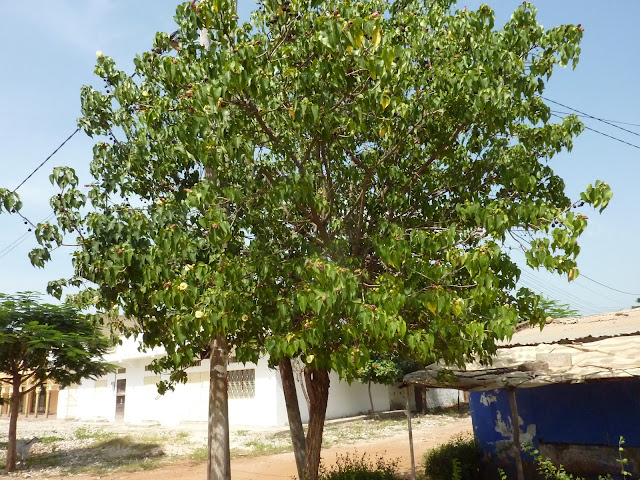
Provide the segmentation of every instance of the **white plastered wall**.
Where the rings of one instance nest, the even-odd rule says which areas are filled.
[[[124,421],[128,423],[160,423],[166,425],[174,425],[182,422],[207,421],[209,360],[202,361],[202,365],[187,369],[188,383],[176,385],[175,390],[159,396],[156,384],[159,380],[167,378],[145,370],[145,366],[164,352],[158,349],[148,352],[139,352],[136,340],[125,339],[115,352],[105,359],[127,369],[122,375],[113,373],[96,380],[84,380],[80,385],[60,391],[58,406],[58,418],[97,421],[115,421],[116,380],[126,379]],[[279,372],[268,368],[267,358],[261,358],[257,364],[230,363],[228,370],[255,369],[255,398],[229,398],[229,417],[231,426],[285,426],[288,421]],[[327,420],[365,413],[370,409],[367,386],[356,381],[350,385],[340,380],[333,371],[330,376],[330,387]],[[389,410],[389,395],[387,386],[372,384],[372,394],[376,411]],[[308,422],[308,409],[299,381],[296,381],[302,421]]]

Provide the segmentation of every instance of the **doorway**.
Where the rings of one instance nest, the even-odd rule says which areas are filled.
[[[126,379],[118,379],[116,382],[116,406],[115,417],[116,421],[122,421],[124,418],[125,398],[126,386]]]

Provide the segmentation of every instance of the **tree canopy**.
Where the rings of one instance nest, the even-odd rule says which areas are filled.
[[[99,55],[95,71],[107,88],[83,87],[81,128],[98,139],[90,169],[94,178],[87,197],[79,191],[74,171],[58,167],[51,176],[62,192],[52,199],[58,224],[40,224],[36,232],[43,247],[32,252],[32,262],[42,266],[65,233],[76,235],[80,246],[73,254],[75,276],[50,285],[58,295],[66,284],[90,283],[76,298],[79,304],[134,318],[147,346],[163,345],[168,352],[157,368],[173,368],[173,380],[185,379],[183,369],[211,349],[211,338],[225,338],[242,361],[266,352],[275,366],[283,359],[300,356],[310,372],[334,371],[351,380],[374,353],[395,352],[402,357],[459,364],[474,356],[488,362],[498,340],[511,335],[520,319],[537,324],[545,318],[537,294],[515,286],[521,271],[508,255],[508,244],[524,250],[529,266],[577,277],[578,238],[587,226],[587,217],[575,211],[579,200],[602,210],[612,196],[607,184],[598,180],[576,199],[568,198],[549,161],[561,151],[570,149],[583,127],[575,115],[554,123],[541,95],[555,66],[577,65],[583,28],[570,25],[546,29],[536,22],[536,9],[525,1],[502,28],[496,27],[491,7],[455,9],[452,1],[372,1],[264,0],[247,24],[239,24],[230,0],[206,0],[181,4],[176,15],[180,39],[173,55],[169,34],[158,33],[153,48],[135,58],[135,75],[125,73],[107,56]],[[4,208],[14,207],[18,197],[5,190]]]
[[[82,317],[74,306],[68,304],[56,305],[41,303],[39,296],[31,291],[12,295],[0,294],[0,383],[11,385],[11,400],[9,440],[7,460],[7,470],[12,471],[16,465],[16,425],[20,398],[32,391],[39,389],[48,381],[52,381],[63,387],[80,382],[83,378],[98,377],[112,370],[112,366],[105,362],[102,357],[112,345],[110,339],[101,333],[100,326],[95,321]]]

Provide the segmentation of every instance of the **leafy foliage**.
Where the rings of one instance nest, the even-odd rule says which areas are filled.
[[[83,318],[73,306],[67,304],[55,305],[39,303],[39,295],[30,292],[13,295],[0,294],[0,370],[4,375],[2,382],[11,383],[16,375],[24,382],[30,380],[33,385],[39,385],[50,379],[63,387],[78,382],[84,378],[101,376],[113,368],[100,359],[112,345],[111,341],[102,334],[94,321]]]
[[[41,265],[64,233],[75,232],[82,248],[74,254],[75,284],[84,279],[97,285],[78,294],[78,304],[137,318],[147,346],[165,345],[169,357],[158,362],[158,369],[173,367],[178,381],[216,333],[229,337],[241,360],[252,360],[264,348],[275,362],[284,356],[301,356],[311,366],[335,370],[348,379],[368,361],[371,352],[398,351],[402,356],[460,364],[475,354],[487,359],[495,349],[495,340],[511,335],[519,318],[535,323],[544,318],[536,296],[526,288],[513,292],[520,271],[502,249],[508,235],[517,235],[531,266],[576,276],[577,239],[587,225],[587,217],[575,212],[548,160],[568,148],[582,127],[576,116],[552,125],[549,110],[539,96],[555,64],[577,63],[582,29],[569,25],[546,30],[535,21],[535,8],[524,3],[502,29],[495,29],[492,9],[452,11],[449,2],[284,2],[267,0],[249,24],[239,25],[227,0],[182,4],[177,11],[181,42],[177,56],[156,53],[169,47],[168,34],[158,34],[154,51],[136,57],[136,82],[105,56],[98,57],[96,72],[109,85],[107,93],[83,87],[81,127],[90,135],[106,138],[95,145],[91,171],[95,179],[87,198],[79,192],[73,171],[59,167],[51,178],[62,190],[51,202],[58,213],[58,225],[40,224],[37,235],[43,247],[31,253],[34,264]],[[604,209],[612,194],[605,183],[597,182],[582,194],[583,201]],[[209,50],[196,43],[202,29],[211,35]],[[53,282],[51,290],[59,294],[66,281]],[[88,201],[91,213],[80,213]]]
[[[455,477],[470,480],[480,478],[479,470],[482,455],[474,438],[468,439],[459,437],[451,441],[427,452],[424,457],[425,473],[430,480],[448,480]]]
[[[102,357],[112,345],[111,341],[101,333],[99,324],[80,315],[75,307],[68,304],[54,305],[39,303],[39,295],[29,292],[12,295],[0,294],[0,384],[7,384],[11,386],[10,403],[10,414],[6,468],[9,472],[16,468],[16,437],[19,401],[21,397],[40,387],[50,380],[56,382],[61,388],[80,381],[85,378],[97,377],[113,370],[113,366],[105,362]]]
[[[569,318],[579,316],[579,311],[573,308],[569,305],[563,303],[556,300],[547,298],[543,296],[540,299],[540,305],[544,312],[547,317],[556,318]]]
[[[398,480],[401,478],[397,472],[398,465],[397,461],[387,460],[381,457],[376,458],[375,462],[368,459],[365,454],[363,457],[344,455],[346,456],[338,456],[334,465],[329,469],[323,466],[321,466],[319,480]]]
[[[358,380],[364,383],[371,381],[380,384],[391,385],[401,381],[403,376],[408,373],[421,369],[420,364],[414,362],[401,360],[395,357],[386,357],[376,354],[372,354],[370,360],[361,368],[356,372]]]
[[[174,55],[170,35],[158,33],[153,48],[135,58],[135,76],[118,69],[111,58],[99,54],[95,73],[106,82],[106,91],[83,87],[81,129],[97,138],[91,169],[94,180],[87,196],[80,192],[74,172],[66,168],[55,169],[50,179],[61,188],[51,202],[57,214],[57,224],[40,224],[36,231],[41,247],[30,254],[33,263],[41,267],[64,236],[73,233],[81,247],[73,255],[75,276],[51,283],[50,291],[59,295],[66,285],[91,285],[75,297],[79,306],[136,319],[135,325],[121,327],[142,333],[146,346],[164,345],[168,356],[155,362],[156,370],[172,370],[171,381],[186,380],[184,369],[208,352],[211,338],[225,337],[241,362],[268,351],[273,365],[287,357],[300,357],[310,370],[334,370],[350,381],[375,353],[395,352],[402,358],[460,364],[473,357],[488,362],[498,340],[512,335],[519,320],[538,323],[545,319],[537,296],[528,289],[515,290],[520,271],[508,256],[505,243],[516,241],[525,252],[528,265],[577,278],[578,239],[587,225],[588,217],[573,210],[580,201],[603,210],[613,194],[601,180],[587,186],[579,201],[570,200],[549,162],[559,151],[570,150],[583,125],[572,115],[555,125],[541,95],[555,66],[577,65],[582,28],[570,25],[546,29],[536,22],[536,9],[525,1],[502,28],[496,28],[492,9],[456,10],[450,0],[402,1],[265,0],[248,23],[239,24],[231,0],[205,0],[181,4],[175,12],[180,38]],[[4,208],[16,199],[3,192]]]

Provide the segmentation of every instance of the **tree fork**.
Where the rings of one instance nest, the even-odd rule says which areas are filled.
[[[328,395],[330,383],[329,374],[327,370],[318,370],[307,367],[305,370],[305,380],[310,400],[309,422],[306,443],[306,459],[305,480],[317,480],[321,456],[322,438],[328,400]]]

